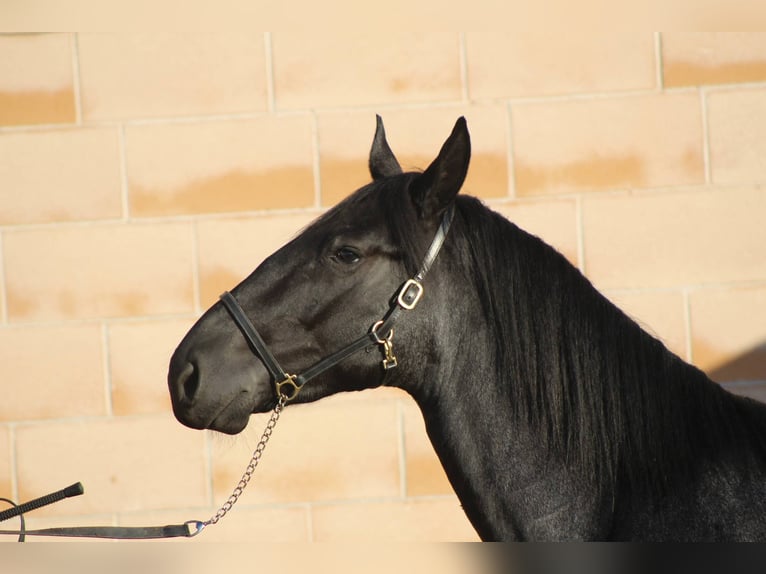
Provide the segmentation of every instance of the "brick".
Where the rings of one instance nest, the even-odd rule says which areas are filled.
[[[309,521],[309,510],[304,506],[290,506],[271,508],[238,508],[206,533],[204,540],[212,542],[251,542],[255,539],[260,543],[310,542]]]
[[[9,327],[0,329],[0,380],[5,381],[6,389],[14,391],[0,405],[0,420],[11,421],[51,418],[101,415],[106,414],[106,386],[104,381],[102,335],[100,325],[87,324],[69,326]]]
[[[466,33],[467,72],[470,98],[524,97],[594,92],[652,89],[656,83],[654,38],[652,33],[598,33],[569,31],[565,36],[536,31],[516,31],[512,32],[484,31]]]
[[[387,30],[384,35],[366,31],[357,33],[337,35],[320,32],[312,34],[273,33],[272,44],[276,105],[278,109],[318,108],[414,102],[429,102],[461,99],[459,39],[456,33],[432,32],[398,33]]]
[[[193,308],[192,277],[192,233],[187,224],[119,225],[84,226],[22,230],[6,233],[4,239],[8,307],[9,321],[140,316],[155,314],[192,312]]]
[[[646,291],[640,292],[620,291],[606,293],[609,299],[614,303],[651,335],[661,340],[667,348],[680,357],[687,360],[687,341],[684,297],[680,291]]]
[[[213,304],[224,290],[230,290],[252,272],[260,263],[294,236],[317,216],[319,212],[284,215],[271,214],[244,219],[233,219],[201,221],[197,224],[198,234],[198,250],[200,265],[200,297],[202,306],[206,308]]]
[[[169,416],[105,420],[85,420],[68,423],[54,423],[18,426],[16,432],[16,449],[20,499],[27,500],[55,490],[79,480],[85,486],[85,495],[35,511],[39,515],[70,515],[166,509],[181,506],[198,506],[206,503],[208,494],[204,435],[184,428]]]
[[[22,133],[6,133],[0,135],[0,224],[34,223],[119,217],[121,213],[121,186],[119,146],[117,131],[112,129],[80,129]]]
[[[26,34],[0,36],[0,125],[18,125],[72,123],[76,120],[75,98],[72,70],[72,56],[71,37],[66,34]]]
[[[766,280],[766,231],[761,215],[766,211],[766,193],[762,190],[733,189],[724,191],[697,191],[638,196],[588,197],[583,203],[585,269],[589,278],[601,289],[675,287],[733,281]]]
[[[321,205],[332,206],[371,181],[368,165],[369,152],[375,129],[375,118],[372,112],[349,112],[339,113],[320,113],[317,118],[320,155],[320,173]],[[383,117],[385,124],[390,112],[386,112]],[[391,129],[387,127],[387,135],[391,137]],[[394,149],[395,154],[400,153]]]
[[[494,210],[500,213],[527,232],[539,237],[562,253],[575,266],[579,266],[577,230],[577,206],[575,200],[554,200],[550,201],[499,203],[489,206]]]
[[[453,489],[427,435],[423,417],[418,406],[411,400],[404,404],[403,412],[404,422],[406,479],[407,477],[406,492],[409,497],[454,494]]]
[[[263,111],[267,109],[267,81],[264,42],[262,35],[254,33],[182,34],[102,34],[80,33],[78,37],[83,115],[85,120],[93,120]]]
[[[436,499],[342,504],[317,506],[312,509],[314,538],[318,542],[382,541],[391,542],[458,542],[479,541],[478,536],[466,517],[456,497]]]
[[[126,131],[130,207],[131,215],[145,216],[208,213],[311,207],[314,201],[312,129],[309,116],[265,117],[252,120],[222,121],[186,124],[152,125],[129,127]]]
[[[750,82],[760,82],[766,80],[766,34],[759,32],[663,32],[662,38],[663,76],[665,87],[672,87]]]
[[[711,172],[713,182],[718,183],[766,182],[766,168],[763,159],[766,154],[766,90],[711,93],[708,97],[708,113],[710,148]]]
[[[740,287],[725,289],[709,289],[694,291],[690,296],[690,306],[692,337],[692,350],[695,364],[707,371],[719,371],[722,380],[766,380],[766,287]]]
[[[288,407],[280,420],[252,483],[241,499],[245,503],[309,502],[398,496],[400,491],[399,472],[399,445],[397,407],[396,403],[378,404],[363,404],[352,405],[315,404]],[[216,444],[213,460],[213,486],[216,500],[225,500],[239,479],[265,425],[265,416],[252,418],[243,440]]]
[[[463,106],[412,110],[388,110],[382,113],[388,140],[403,169],[408,170],[425,169],[434,160],[458,117],[465,115],[471,136],[472,155],[467,178],[462,192],[484,198],[507,197],[509,188],[507,153],[508,146],[507,112],[504,106]],[[368,169],[369,152],[375,129],[375,118],[372,112],[355,112],[329,113],[319,114],[318,120],[320,147],[320,161],[322,204],[328,206],[336,203],[371,180]]]
[[[699,95],[683,93],[558,102],[520,104],[512,106],[512,136],[514,152],[515,188],[518,196],[634,188],[646,188],[701,183],[705,180],[702,144],[702,120]]]
[[[111,324],[108,329],[109,359],[113,412],[117,415],[167,413],[171,411],[171,407],[167,384],[167,374],[170,357],[178,344],[193,323],[192,319],[182,320],[146,321]]]

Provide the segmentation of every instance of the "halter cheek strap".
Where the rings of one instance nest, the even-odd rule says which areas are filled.
[[[382,362],[384,369],[395,368],[398,363],[393,351],[393,328],[402,311],[409,311],[415,308],[424,294],[423,281],[438,255],[448,234],[454,215],[454,206],[450,207],[445,213],[417,274],[408,280],[397,290],[394,302],[384,317],[375,323],[366,334],[332,354],[322,359],[298,375],[288,374],[281,366],[234,296],[226,290],[220,297],[222,302],[241,331],[254,353],[258,356],[273,380],[277,397],[284,397],[286,401],[293,400],[307,382],[361,350],[380,345],[383,349],[386,358]]]

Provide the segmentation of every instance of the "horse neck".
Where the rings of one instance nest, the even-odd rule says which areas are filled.
[[[604,538],[612,526],[613,500],[650,501],[663,497],[670,489],[683,490],[710,462],[722,457],[746,459],[752,447],[766,461],[766,443],[753,444],[766,428],[766,410],[735,401],[697,369],[683,362],[600,295],[579,272],[548,246],[498,218],[480,217],[464,228],[456,217],[455,235],[462,243],[447,248],[429,281],[431,344],[418,341],[409,360],[426,359],[401,386],[410,392],[421,407],[431,441],[469,518],[484,539],[541,538]]]
[[[432,357],[418,373],[401,386],[411,394],[421,409],[430,440],[469,519],[483,540],[499,540],[556,538],[569,539],[595,535],[592,505],[592,492],[569,474],[561,462],[551,458],[548,449],[542,446],[527,424],[512,414],[509,389],[512,381],[499,378],[495,367],[497,360],[493,332],[475,295],[467,296],[459,284],[446,280],[450,285],[448,298],[437,303],[439,309],[451,309],[450,314],[438,313],[434,349],[417,348],[414,354]]]

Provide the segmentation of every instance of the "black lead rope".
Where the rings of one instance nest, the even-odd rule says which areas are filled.
[[[0,535],[18,535],[18,542],[24,542],[26,535],[66,537],[80,537],[126,539],[153,539],[177,537],[191,537],[201,531],[200,523],[196,521],[190,521],[185,524],[148,527],[124,527],[102,526],[66,527],[32,530],[26,530],[24,514],[50,504],[72,497],[81,495],[85,492],[82,484],[78,482],[68,487],[47,495],[19,505],[8,499],[0,499],[12,505],[10,509],[0,512],[0,522],[16,517],[20,517],[20,530],[0,530]]]
[[[0,522],[16,516],[18,516],[20,520],[20,527],[18,531],[14,531],[11,533],[18,536],[18,542],[25,542],[26,530],[25,518],[22,511],[18,511],[19,505],[12,500],[4,497],[0,497],[0,501],[8,503],[12,508],[0,514]]]
[[[193,537],[202,529],[197,527],[198,521],[191,521],[187,523],[175,525],[144,527],[91,526],[75,527],[66,527],[31,530],[24,530],[23,534],[35,536],[66,537],[140,540],[159,539],[179,537]],[[0,534],[22,534],[21,531],[0,531]]]
[[[239,304],[231,293],[225,291],[220,298],[253,350],[269,372],[275,385],[278,405],[245,474],[227,503],[208,521],[191,520],[181,524],[144,527],[98,526],[65,527],[34,530],[25,530],[24,513],[67,498],[83,494],[84,490],[80,482],[59,491],[19,505],[4,498],[13,507],[0,513],[0,522],[17,516],[21,517],[21,528],[17,530],[0,530],[0,535],[18,535],[21,543],[26,535],[66,537],[81,537],[137,540],[182,537],[192,537],[198,534],[208,525],[217,523],[228,511],[236,501],[249,480],[282,408],[289,401],[293,399],[307,382],[361,350],[376,346],[382,346],[385,352],[384,369],[396,367],[397,363],[392,347],[393,327],[402,312],[414,309],[424,294],[423,281],[438,255],[448,234],[454,214],[454,208],[450,207],[445,213],[417,274],[408,280],[397,290],[395,300],[384,317],[373,325],[367,333],[338,351],[319,361],[299,375],[290,375],[281,366]]]

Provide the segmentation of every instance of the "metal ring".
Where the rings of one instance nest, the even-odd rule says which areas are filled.
[[[289,375],[287,378],[280,382],[275,383],[277,395],[279,397],[284,397],[285,401],[292,401],[298,394],[302,387],[303,386],[296,383],[296,375]],[[291,385],[293,391],[288,394],[282,392],[282,388],[287,385]]]
[[[206,523],[198,520],[190,520],[183,523],[183,524],[187,529],[188,533],[188,537],[193,537],[199,534],[207,525]]]
[[[384,324],[384,320],[378,320],[372,327],[370,332],[373,336],[378,344],[383,345],[390,343],[393,336],[394,331],[392,328],[388,335],[385,339],[381,339],[377,332],[377,329]]]

